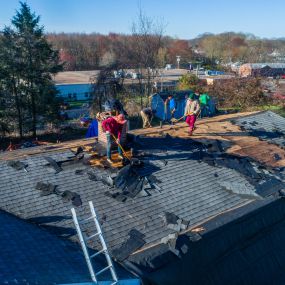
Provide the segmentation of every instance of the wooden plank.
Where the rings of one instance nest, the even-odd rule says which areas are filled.
[[[38,154],[51,152],[60,151],[67,149],[71,149],[76,148],[80,146],[85,147],[94,145],[95,141],[95,138],[90,138],[86,139],[82,139],[65,142],[56,144],[52,144],[41,146],[39,146],[11,151],[3,152],[0,155],[0,161],[3,160],[10,160],[22,158],[29,156]]]

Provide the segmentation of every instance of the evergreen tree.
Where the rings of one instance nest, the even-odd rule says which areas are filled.
[[[17,129],[21,138],[23,135],[23,122],[25,117],[24,112],[26,105],[25,99],[23,95],[22,89],[24,87],[20,77],[21,73],[20,54],[19,47],[17,44],[17,39],[16,35],[12,29],[6,27],[2,33],[1,37],[0,46],[0,108],[0,118],[2,130],[7,132],[10,131],[15,131],[14,125],[17,125]]]
[[[63,69],[59,62],[58,52],[52,49],[52,47],[47,41],[45,36],[43,27],[39,25],[40,17],[31,12],[29,6],[25,3],[20,2],[21,7],[12,20],[12,28],[5,28],[3,35],[3,39],[0,51],[0,55],[7,55],[1,58],[0,63],[0,67],[4,66],[6,71],[1,77],[4,88],[8,97],[13,97],[14,109],[17,109],[18,119],[18,124],[20,136],[23,136],[23,129],[28,131],[32,130],[33,136],[36,136],[37,125],[50,120],[52,115],[57,112],[56,108],[57,104],[56,91],[52,79],[52,75]]]

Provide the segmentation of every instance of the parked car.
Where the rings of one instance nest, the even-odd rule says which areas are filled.
[[[139,73],[137,73],[133,72],[132,75],[133,80],[134,79],[138,79],[142,78],[142,75]]]
[[[165,69],[166,70],[168,70],[173,69],[173,65],[171,64],[166,64]]]

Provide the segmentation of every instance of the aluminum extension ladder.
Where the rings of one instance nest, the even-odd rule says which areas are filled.
[[[76,229],[80,242],[87,264],[91,277],[92,281],[97,283],[97,276],[106,271],[106,270],[110,270],[112,277],[112,281],[111,285],[118,284],[118,280],[117,275],[106,245],[102,232],[101,227],[96,214],[93,203],[92,201],[89,201],[89,208],[90,206],[91,215],[89,218],[82,220],[78,220],[75,209],[73,207],[71,210],[73,219]],[[104,254],[108,265],[100,271],[96,272],[95,271],[92,264],[92,259],[102,253]],[[90,255],[87,246],[87,241],[97,237],[99,237],[100,242],[102,246],[102,249],[94,254]],[[87,236],[83,233],[81,229],[80,224],[90,220],[94,221],[97,232],[89,236]]]

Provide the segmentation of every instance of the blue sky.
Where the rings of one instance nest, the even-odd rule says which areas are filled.
[[[260,37],[266,37],[270,38],[281,37],[285,37],[285,19],[284,15],[285,7],[285,0],[165,0],[142,0],[138,1],[134,0],[25,0],[34,12],[41,16],[41,23],[44,25],[47,32],[84,32],[89,33],[96,32],[106,34],[110,32],[125,33],[131,33],[132,22],[136,20],[139,4],[148,16],[162,19],[166,24],[166,34],[175,37],[189,39],[206,32],[219,33],[226,31],[230,31],[252,33]],[[0,0],[0,30],[5,25],[9,25],[10,20],[20,6],[18,0]]]

